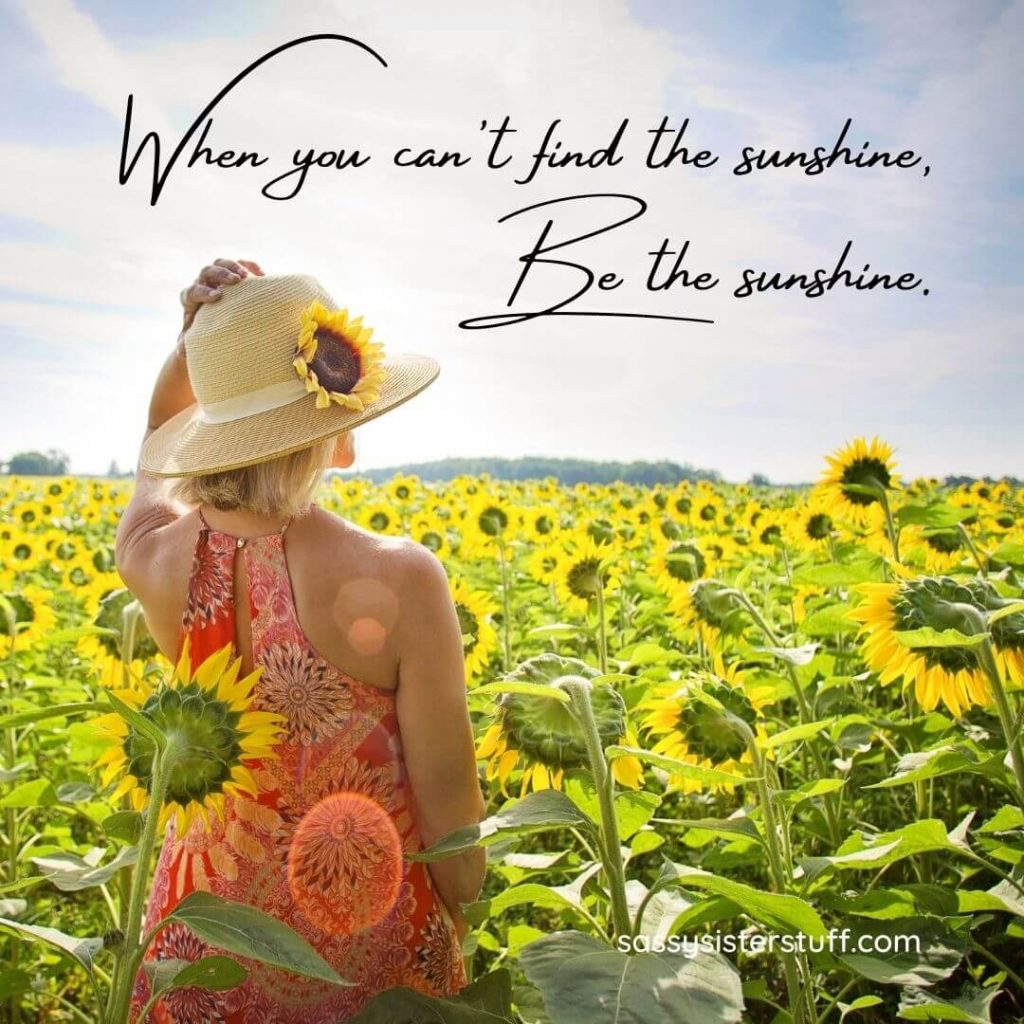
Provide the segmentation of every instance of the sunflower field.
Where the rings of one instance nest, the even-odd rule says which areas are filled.
[[[415,856],[427,863],[483,844],[490,866],[481,899],[463,908],[473,927],[464,947],[472,983],[450,1000],[400,988],[373,999],[357,1021],[686,1024],[1024,1020],[1024,491],[1007,481],[949,488],[932,479],[901,481],[888,444],[860,438],[825,458],[820,482],[807,489],[700,483],[645,488],[462,477],[441,485],[400,476],[381,486],[339,475],[325,482],[318,502],[375,533],[407,536],[433,550],[446,566],[462,629],[479,768],[490,815]],[[135,923],[165,819],[175,813],[183,826],[217,828],[208,797],[167,790],[168,736],[183,716],[230,715],[247,739],[217,752],[216,798],[245,799],[252,778],[243,761],[272,755],[274,724],[250,706],[252,684],[224,654],[191,674],[161,658],[113,564],[114,531],[132,484],[124,481],[0,477],[0,728],[0,1020],[125,1023],[129,966],[140,963],[145,940]],[[268,921],[197,892],[179,919],[199,937],[195,961],[168,961],[154,972],[152,1005],[200,990],[196,1021],[216,1020],[217,994],[241,982],[251,959],[320,979],[326,965]]]

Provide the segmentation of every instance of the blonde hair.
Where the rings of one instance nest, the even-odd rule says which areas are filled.
[[[257,464],[236,469],[182,478],[173,487],[173,494],[191,505],[207,504],[221,510],[244,510],[268,516],[286,515],[293,516],[306,512],[322,479],[324,471],[330,466],[337,441],[335,436],[309,447]]]

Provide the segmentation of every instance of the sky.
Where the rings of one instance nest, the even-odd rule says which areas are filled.
[[[689,462],[740,480],[759,472],[780,483],[815,479],[827,453],[856,436],[879,434],[895,446],[903,475],[1024,475],[1021,410],[1024,393],[1024,180],[1019,133],[1024,0],[890,2],[578,0],[491,5],[463,2],[121,2],[110,0],[5,0],[0,6],[0,154],[6,181],[0,196],[0,459],[25,449],[63,449],[76,473],[134,466],[152,383],[180,328],[179,291],[214,257],[257,259],[268,272],[313,273],[341,305],[361,314],[388,351],[427,351],[442,363],[440,380],[416,400],[358,431],[359,469],[457,456],[548,456]],[[648,205],[642,217],[551,254],[624,279],[616,289],[593,291],[566,308],[695,317],[714,323],[604,316],[549,316],[490,330],[463,330],[459,321],[502,311],[548,216],[560,241],[607,225],[633,207],[630,200],[588,199],[500,219],[535,203],[594,193],[637,196]],[[241,69],[279,44],[313,33],[336,33],[362,40],[387,62],[335,40],[307,43],[274,57],[215,106],[208,140],[214,150],[256,151],[268,159],[262,167],[186,166],[191,144],[150,206],[151,150],[124,186],[117,181],[127,96],[134,95],[131,151],[150,129],[160,133],[165,157],[207,103]],[[741,176],[730,173],[744,146],[787,152],[831,146],[849,117],[851,146],[920,153],[916,169],[836,167],[813,177],[791,168]],[[851,240],[851,268],[921,277],[916,291],[833,291],[815,300],[793,290],[734,298],[743,270],[806,274],[832,265]],[[340,149],[371,156],[360,169],[312,168],[294,199],[274,201],[260,194],[267,181],[290,169],[295,151]],[[664,240],[689,242],[685,266],[720,278],[715,289],[646,290],[650,254]],[[643,166],[649,132],[665,116],[674,128],[689,118],[685,143],[720,155],[714,168]],[[542,168],[526,183],[532,154],[555,118],[562,151],[604,148],[627,118],[615,166]],[[539,265],[531,267],[513,310],[545,309],[579,286],[580,271]],[[401,147],[458,151],[471,159],[463,167],[401,168],[391,158]],[[488,133],[509,115],[504,167],[487,167]]]

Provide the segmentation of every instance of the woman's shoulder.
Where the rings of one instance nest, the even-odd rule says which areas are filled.
[[[316,506],[302,525],[314,549],[320,551],[325,560],[346,576],[360,575],[379,579],[398,587],[437,585],[442,579],[447,589],[447,577],[443,565],[431,550],[408,537],[385,535],[372,532],[329,510]]]

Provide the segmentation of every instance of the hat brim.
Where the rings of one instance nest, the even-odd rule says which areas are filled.
[[[421,392],[437,378],[440,365],[431,357],[415,354],[396,354],[384,358],[386,375],[377,400],[360,413],[332,403],[327,409],[316,409],[314,394],[308,394],[288,405],[228,422],[210,423],[201,417],[198,405],[191,406],[164,423],[145,439],[140,456],[140,468],[150,475],[160,477],[186,477],[226,471],[256,464],[303,449],[369,421],[402,404]]]

